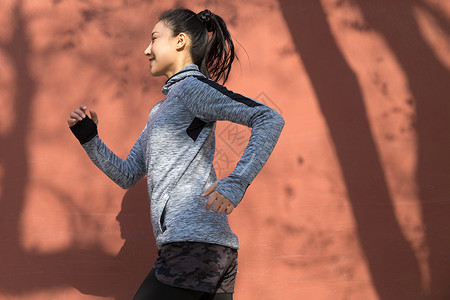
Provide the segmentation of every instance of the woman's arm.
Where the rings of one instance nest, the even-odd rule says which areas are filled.
[[[132,148],[126,159],[122,160],[111,151],[100,139],[97,132],[97,127],[98,119],[96,114],[91,112],[92,119],[85,114],[86,107],[82,106],[71,114],[67,124],[73,124],[70,128],[79,141],[93,163],[111,179],[122,188],[127,189],[135,185],[145,174],[145,163],[142,150],[141,142],[142,133]]]
[[[284,119],[276,111],[265,105],[253,99],[231,92],[224,87],[208,79],[200,77],[190,77],[183,81],[183,85],[180,91],[182,100],[191,112],[197,117],[205,121],[225,120],[244,125],[252,128],[252,132],[247,146],[244,152],[232,173],[227,178],[220,179],[215,190],[227,198],[236,206],[239,204],[247,188],[265,164],[275,146],[284,126]]]

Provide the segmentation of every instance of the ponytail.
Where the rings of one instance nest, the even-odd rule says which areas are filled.
[[[205,10],[197,14],[187,9],[176,9],[167,11],[161,15],[159,20],[165,22],[168,27],[172,30],[173,36],[177,36],[179,33],[183,32],[187,34],[191,40],[190,54],[194,62],[199,68],[204,75],[216,81],[223,80],[224,84],[228,79],[232,64],[236,56],[233,42],[231,36],[223,19],[209,10]]]
[[[208,43],[206,54],[202,63],[202,67],[207,67],[209,72],[216,81],[222,78],[224,82],[227,80],[231,69],[232,62],[234,61],[235,55],[234,45],[231,36],[223,19],[219,16],[214,14],[208,10],[204,10],[198,14],[198,16],[206,28],[208,32],[213,32]]]

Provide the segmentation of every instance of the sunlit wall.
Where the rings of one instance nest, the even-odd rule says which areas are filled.
[[[450,2],[443,0],[278,0],[217,1],[73,0],[2,0],[0,8],[0,299],[81,299],[130,299],[150,269],[157,254],[149,218],[149,204],[144,180],[129,191],[121,190],[93,165],[67,127],[66,120],[70,111],[84,103],[99,114],[99,135],[118,156],[125,158],[146,123],[148,111],[165,96],[160,91],[166,79],[150,77],[148,60],[143,55],[160,12],[180,5],[198,11],[208,8],[225,19],[236,43],[239,60],[234,66],[227,88],[269,104],[285,118],[286,125],[278,144],[266,165],[249,188],[242,202],[230,217],[230,223],[240,239],[239,266],[235,299],[379,300],[450,299],[450,157]],[[216,129],[217,145],[215,164],[219,177],[225,177],[232,170],[246,145],[251,129],[222,121]]]

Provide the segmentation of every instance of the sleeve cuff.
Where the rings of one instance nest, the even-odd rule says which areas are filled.
[[[236,206],[240,203],[249,185],[240,178],[234,178],[230,176],[229,177],[219,180],[218,186],[215,190],[217,191],[228,199]]]
[[[80,121],[70,128],[72,132],[82,145],[83,144],[88,142],[92,139],[98,134],[97,127],[97,126],[94,121],[87,116],[81,121]]]

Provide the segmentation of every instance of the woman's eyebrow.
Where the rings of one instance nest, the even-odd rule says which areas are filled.
[[[156,32],[152,32],[151,36],[153,37],[154,33],[155,34],[160,32],[154,31]]]

